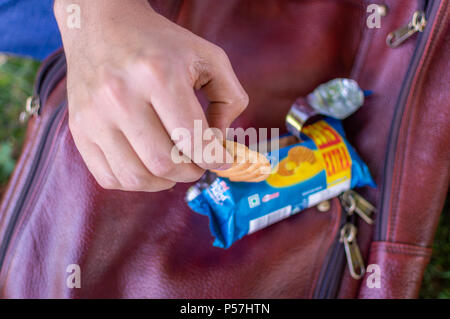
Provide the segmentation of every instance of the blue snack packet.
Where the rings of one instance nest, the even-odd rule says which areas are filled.
[[[210,181],[203,180],[188,190],[186,197],[189,207],[194,211],[209,217],[211,232],[215,238],[213,245],[217,247],[228,248],[236,241],[249,234],[253,233],[323,201],[336,196],[347,190],[357,187],[370,186],[375,187],[375,184],[366,165],[345,138],[345,134],[340,121],[332,118],[325,118],[321,120],[303,128],[299,143],[287,146],[275,151],[277,156],[269,152],[266,156],[271,162],[273,168],[269,177],[264,181],[256,183],[232,182],[225,178],[217,177]]]

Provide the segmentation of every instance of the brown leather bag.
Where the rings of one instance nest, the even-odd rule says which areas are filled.
[[[361,109],[344,123],[349,138],[369,167],[378,185],[378,189],[361,189],[357,191],[377,206],[375,225],[371,226],[359,219],[352,219],[358,229],[357,240],[366,265],[375,264],[380,267],[381,284],[379,289],[369,284],[371,272],[358,281],[350,276],[343,246],[339,241],[340,230],[347,218],[338,198],[332,199],[330,210],[323,212],[311,208],[241,240],[226,250],[213,247],[207,218],[192,212],[185,203],[184,196],[189,184],[177,184],[172,190],[155,193],[108,191],[98,186],[81,159],[68,130],[64,55],[60,50],[44,62],[37,80],[36,89],[38,110],[29,122],[25,146],[2,203],[0,213],[0,297],[5,298],[80,298],[104,297],[259,298],[384,298],[417,297],[424,270],[430,258],[432,241],[449,183],[450,136],[449,115],[449,1],[395,0],[379,1],[388,7],[387,15],[381,18],[381,28],[368,28],[366,24],[368,2],[355,0],[294,1],[266,0],[194,0],[151,1],[154,8],[195,33],[221,46],[228,54],[240,80],[250,97],[250,106],[234,125],[241,127],[284,127],[284,116],[297,97],[304,96],[319,84],[337,77],[353,77],[364,88],[375,92]],[[388,33],[408,24],[417,10],[425,11],[427,24],[423,31],[413,35],[397,48],[388,47],[385,40]],[[66,284],[70,264],[79,264],[81,272],[81,288],[69,288]]]

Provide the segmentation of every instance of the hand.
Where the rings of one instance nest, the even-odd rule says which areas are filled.
[[[209,127],[216,127],[223,131],[247,107],[248,97],[235,75],[224,51],[213,44],[197,36],[154,12],[145,0],[124,1],[120,0],[78,0],[81,10],[81,29],[71,29],[66,26],[67,16],[66,7],[71,1],[55,0],[55,13],[62,36],[68,64],[67,84],[69,109],[69,126],[76,145],[88,168],[100,185],[105,188],[133,191],[159,191],[171,188],[177,182],[190,182],[199,179],[206,169],[224,169],[230,166],[222,163],[208,163],[200,159],[195,159],[186,150],[194,145],[191,139],[176,144],[185,157],[191,156],[193,160],[189,163],[175,164],[170,157],[174,143],[170,136],[176,128],[186,128],[193,135],[194,120],[202,120],[203,131]],[[206,115],[195,95],[195,89],[201,89],[210,102]]]

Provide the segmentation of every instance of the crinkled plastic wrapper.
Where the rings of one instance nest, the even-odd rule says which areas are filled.
[[[256,183],[232,182],[225,178],[218,177],[205,185],[198,184],[190,188],[187,194],[186,199],[191,209],[198,213],[209,216],[211,233],[215,238],[213,245],[217,247],[228,248],[235,242],[243,237],[291,216],[307,208],[338,195],[347,190],[358,187],[369,186],[375,187],[374,182],[366,165],[345,138],[345,134],[340,121],[330,118],[326,118],[304,128],[301,134],[301,142],[279,149],[277,157],[270,153],[265,154],[272,164],[272,174],[264,181]]]

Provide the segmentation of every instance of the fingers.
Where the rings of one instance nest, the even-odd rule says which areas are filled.
[[[223,133],[231,124],[247,107],[249,100],[248,96],[236,76],[233,70],[230,62],[223,50],[219,48],[216,52],[216,57],[211,60],[216,62],[211,65],[212,70],[211,73],[212,75],[210,81],[205,84],[202,88],[210,102],[210,104],[206,112],[209,125],[221,129]]]
[[[222,145],[223,137],[220,131],[216,130],[210,129],[202,108],[194,93],[193,88],[188,86],[188,83],[181,82],[177,85],[173,84],[169,87],[153,90],[151,98],[151,102],[165,129],[172,138],[176,136],[183,136],[183,138],[175,141],[178,148],[195,163],[200,167],[204,169],[222,169],[229,166],[224,164],[231,161],[231,156]],[[199,134],[200,138],[194,138]]]
[[[178,150],[168,135],[152,107],[144,102],[142,106],[138,106],[139,114],[128,114],[129,118],[124,118],[120,125],[122,131],[138,156],[149,171],[155,176],[176,182],[192,182],[198,180],[204,174],[204,170],[191,162],[190,159],[183,154],[178,154]],[[178,158],[173,155],[174,149],[177,151]],[[129,103],[133,103],[132,98]]]
[[[74,136],[74,140],[77,147],[89,171],[90,171],[97,182],[102,188],[109,189],[120,189],[121,187],[119,182],[112,171],[102,151],[97,145],[86,140],[85,141],[81,141]]]
[[[155,176],[149,171],[139,158],[121,131],[113,129],[104,129],[98,139],[102,146],[102,150],[109,166],[120,184],[120,189],[132,191],[146,191],[150,192],[172,188],[175,184],[175,183],[166,179]]]
[[[140,191],[158,191],[170,188],[177,182],[190,182],[200,178],[205,169],[227,169],[234,160],[223,145],[225,128],[246,108],[248,101],[247,95],[234,74],[230,63],[224,52],[219,50],[217,55],[206,61],[206,67],[195,74],[190,74],[188,65],[192,62],[191,55],[186,58],[168,59],[165,54],[150,54],[123,66],[125,70],[113,64],[104,63],[105,70],[98,69],[92,85],[83,82],[82,89],[72,88],[70,98],[77,100],[70,102],[69,114],[76,117],[77,127],[71,130],[79,150],[88,167],[100,185],[106,188]],[[194,92],[198,86],[202,87],[211,103],[205,114]]]
[[[182,154],[178,156],[173,156],[173,150],[177,149],[167,133],[154,109],[142,97],[135,89],[130,89],[120,83],[122,81],[113,81],[109,80],[110,86],[106,93],[102,95],[102,101],[109,101],[110,111],[112,114],[112,120],[124,134],[133,149],[139,158],[149,171],[155,176],[177,182],[190,182],[198,180],[203,174],[204,170],[191,162],[187,157]],[[120,118],[120,121],[115,121],[114,118]]]

